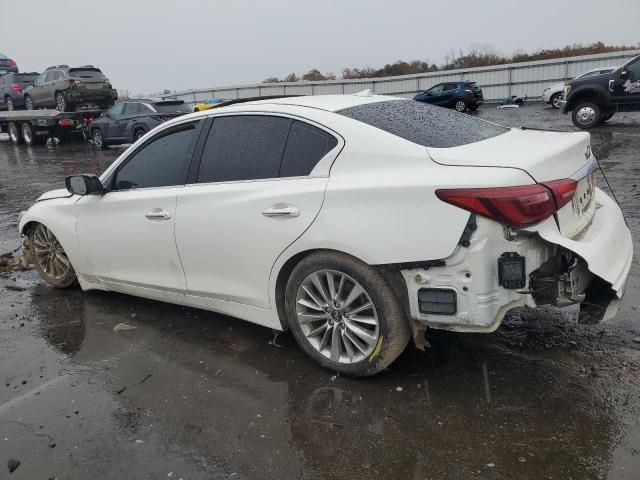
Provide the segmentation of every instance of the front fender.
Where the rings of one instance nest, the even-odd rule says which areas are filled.
[[[564,108],[565,113],[573,110],[576,104],[586,98],[595,98],[602,106],[607,107],[612,103],[611,97],[605,89],[601,87],[589,86],[582,87],[579,87],[571,93]]]

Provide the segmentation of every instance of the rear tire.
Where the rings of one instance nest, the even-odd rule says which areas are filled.
[[[18,145],[23,143],[23,139],[21,134],[20,129],[16,123],[15,122],[11,122],[8,126],[8,132],[10,139],[13,144]]]
[[[313,253],[302,260],[293,270],[288,280],[285,293],[285,309],[289,326],[296,340],[303,351],[322,366],[344,375],[360,377],[376,374],[391,364],[404,350],[410,339],[409,323],[395,293],[377,269],[347,255],[335,252]]]
[[[28,95],[25,95],[24,99],[25,101],[25,108],[28,110],[34,110],[34,106],[32,98]]]
[[[464,100],[457,100],[454,105],[453,104],[455,110],[458,112],[462,112],[466,111],[467,107],[466,102],[465,104]]]
[[[554,109],[558,109],[560,106],[559,102],[562,98],[562,92],[558,92],[558,93],[553,94],[550,99],[550,104]]]
[[[134,132],[134,139],[133,137],[134,142],[138,140],[147,133],[146,132],[144,129],[140,128]]]
[[[21,132],[24,143],[28,146],[42,145],[47,142],[47,137],[41,136],[36,135],[32,126],[29,122],[23,122],[21,125]]]
[[[8,95],[5,99],[5,104],[7,111],[13,111],[16,109],[14,100],[9,96]]]
[[[572,113],[572,120],[575,126],[582,129],[589,129],[595,127],[600,122],[601,116],[601,110],[598,105],[590,101],[579,101],[574,107]]]
[[[66,96],[61,92],[57,92],[55,95],[55,101],[56,107],[54,108],[60,112],[64,112],[71,111],[70,108],[69,102],[67,100]]]
[[[608,112],[610,113],[603,114],[602,119],[601,117],[600,123],[604,123],[611,119],[615,113],[616,112]]]
[[[30,253],[34,266],[44,280],[55,288],[65,289],[75,285],[77,279],[74,268],[57,238],[45,225],[39,223],[29,232]]]

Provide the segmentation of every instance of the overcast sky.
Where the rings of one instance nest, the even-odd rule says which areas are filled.
[[[50,65],[65,63],[70,65],[93,64],[100,67],[110,78],[115,88],[129,90],[132,94],[251,83],[257,83],[270,76],[282,77],[291,72],[301,74],[312,68],[339,74],[343,67],[377,67],[399,60],[420,59],[441,64],[448,51],[468,48],[472,44],[490,44],[499,52],[508,54],[519,48],[528,50],[601,40],[610,44],[637,44],[640,19],[640,0],[541,0],[521,2],[490,0],[421,1],[413,0],[172,0],[29,0],[23,7],[7,9],[10,0],[0,0],[4,16],[11,13],[11,21],[4,17],[0,23],[0,52],[15,59],[22,71],[40,71]]]

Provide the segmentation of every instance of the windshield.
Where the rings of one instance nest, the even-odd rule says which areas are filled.
[[[192,113],[192,108],[183,102],[178,103],[174,102],[169,103],[157,103],[153,104],[154,108],[160,113]]]
[[[453,147],[481,141],[508,132],[509,129],[474,117],[441,107],[431,105],[411,100],[392,100],[366,104],[339,110],[336,113],[349,117],[385,131],[412,142],[428,147]]]

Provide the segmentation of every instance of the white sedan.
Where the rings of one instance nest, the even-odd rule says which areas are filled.
[[[412,337],[420,347],[427,327],[464,332],[491,332],[498,328],[508,310],[520,306],[580,304],[580,321],[593,323],[613,316],[623,293],[632,258],[632,240],[618,205],[595,186],[589,133],[558,133],[508,128],[459,113],[410,100],[365,94],[285,98],[239,103],[172,119],[151,131],[120,156],[101,176],[78,175],[66,178],[66,189],[46,193],[20,218],[19,229],[24,237],[25,255],[49,284],[63,289],[78,283],[83,290],[108,290],[220,312],[277,330],[290,329],[303,350],[322,365],[343,374],[362,376],[379,372],[397,358]]]
[[[549,104],[554,108],[559,108],[566,82],[559,82],[549,86],[543,91],[542,98],[545,103]],[[602,67],[593,69],[576,76],[573,80],[587,78],[610,73],[617,69],[619,67]]]

